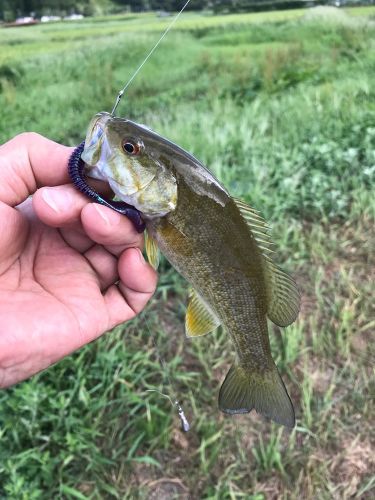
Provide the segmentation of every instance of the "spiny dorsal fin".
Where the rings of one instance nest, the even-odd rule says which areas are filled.
[[[220,321],[216,317],[208,308],[207,306],[196,292],[192,290],[186,314],[185,323],[185,329],[187,337],[193,337],[205,335],[215,330],[220,325]]]
[[[252,208],[240,200],[234,200],[248,226],[263,256],[264,267],[267,295],[268,309],[267,314],[270,320],[279,326],[287,326],[295,321],[298,315],[300,302],[300,296],[294,280],[278,267],[273,261],[271,255],[273,252],[272,248],[273,244],[269,232],[269,228],[263,218]]]
[[[273,249],[273,243],[270,237],[269,232],[269,228],[265,220],[259,215],[257,211],[245,203],[240,200],[236,199],[234,201],[239,209],[241,214],[243,218],[246,222],[263,255],[268,259],[270,254],[274,253]]]
[[[160,252],[156,242],[150,235],[147,230],[145,233],[145,248],[147,257],[150,264],[156,271],[158,267],[160,260]]]

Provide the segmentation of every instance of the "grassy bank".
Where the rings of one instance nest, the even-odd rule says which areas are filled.
[[[262,212],[272,227],[277,250],[276,260],[296,278],[303,297],[299,321],[285,330],[272,329],[271,339],[274,356],[295,404],[298,425],[291,433],[252,414],[230,418],[217,410],[217,391],[233,360],[233,349],[224,331],[192,341],[184,339],[183,324],[188,285],[163,260],[158,291],[143,315],[32,379],[0,393],[0,497],[13,499],[65,498],[211,498],[219,499],[256,498],[372,498],[374,493],[374,394],[373,293],[371,279],[374,261],[373,250],[375,147],[375,8],[345,11],[305,11],[212,17],[187,14],[165,40],[123,99],[120,113],[148,125],[185,147],[208,165],[230,190]],[[33,130],[70,145],[79,142],[93,113],[111,109],[116,92],[130,76],[167,22],[144,15],[0,30],[0,142],[23,130]],[[185,435],[180,431],[177,417],[169,402],[148,388],[170,393],[167,374],[172,379],[193,429]],[[167,362],[168,374],[160,367],[154,341]]]

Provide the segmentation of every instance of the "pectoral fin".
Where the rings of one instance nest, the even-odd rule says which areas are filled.
[[[187,337],[203,336],[215,330],[220,324],[220,322],[194,290],[191,295],[186,314],[185,323],[185,329]]]
[[[156,242],[148,232],[147,230],[145,233],[145,248],[148,260],[151,266],[156,270],[158,268],[160,260],[160,252]]]
[[[240,200],[235,200],[237,206],[243,218],[246,222],[252,234],[263,257],[263,263],[266,285],[268,307],[267,312],[269,319],[277,325],[283,327],[287,326],[294,322],[298,316],[300,301],[300,296],[294,280],[278,267],[273,261],[271,256],[273,244],[269,233],[269,229],[264,219],[252,208]]]

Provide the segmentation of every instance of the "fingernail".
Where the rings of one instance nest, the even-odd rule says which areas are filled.
[[[42,191],[42,197],[46,204],[51,208],[57,213],[60,213],[66,209],[66,207],[70,205],[72,201],[71,193],[65,189],[51,188],[44,188]]]
[[[94,206],[97,212],[105,223],[106,225],[110,227],[115,225],[119,223],[122,217],[122,215],[115,211],[114,210],[109,212],[106,208],[96,203],[95,202]]]

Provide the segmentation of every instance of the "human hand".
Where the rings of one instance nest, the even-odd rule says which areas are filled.
[[[136,232],[131,222],[125,217],[108,208],[90,202],[69,183],[66,164],[73,149],[53,142],[37,134],[29,133],[20,135],[0,147],[0,387],[9,386],[38,372],[119,324],[132,318],[141,311],[154,292],[157,279],[155,271],[144,260],[140,250],[144,238]],[[96,190],[103,183],[92,182]]]

